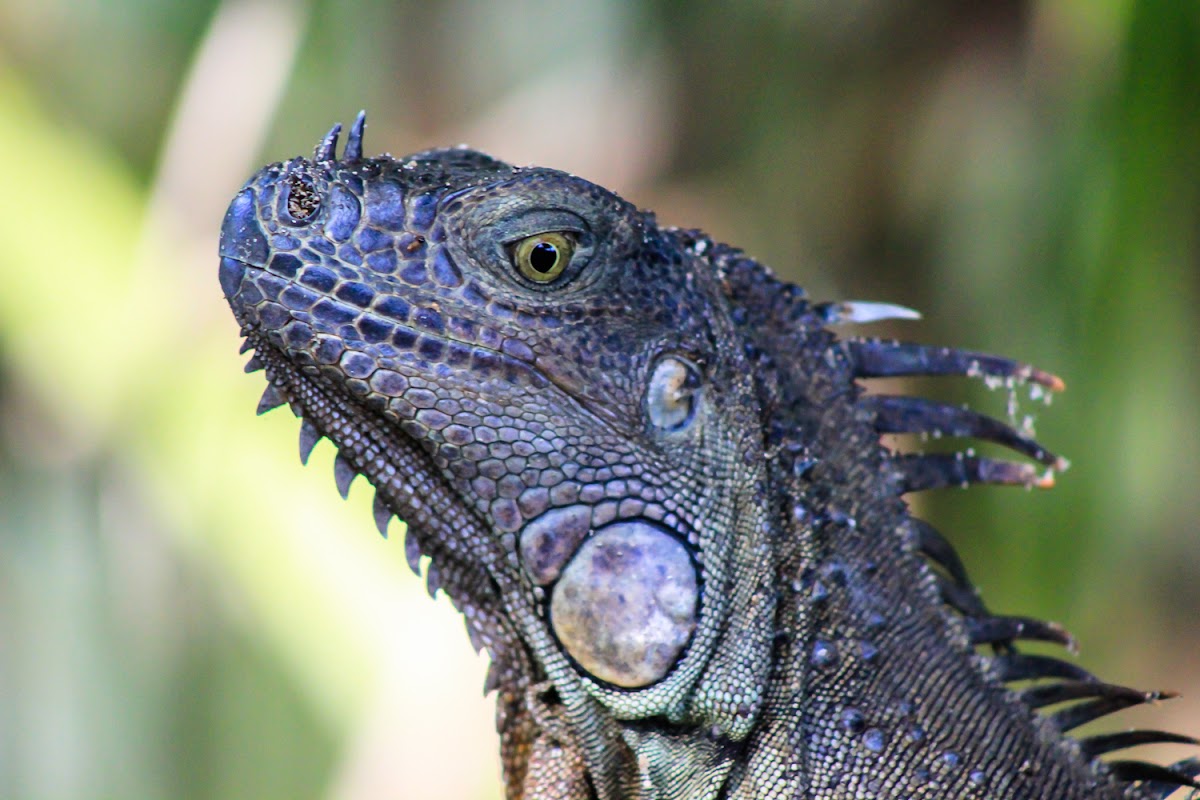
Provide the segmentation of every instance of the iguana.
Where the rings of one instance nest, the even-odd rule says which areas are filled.
[[[1064,463],[1023,431],[974,411],[908,395],[865,394],[859,380],[888,376],[978,376],[1056,392],[1059,378],[1010,359],[949,348],[834,335],[836,325],[907,314],[884,303],[817,303],[744,253],[693,230],[666,227],[605,188],[553,169],[514,167],[466,147],[430,150],[404,158],[364,157],[361,113],[339,158],[337,125],[307,158],[263,168],[235,195],[220,232],[220,283],[253,354],[246,371],[266,370],[260,413],[286,403],[300,418],[301,459],[325,436],[336,444],[335,479],[342,496],[359,473],[375,486],[375,520],[384,534],[393,515],[407,523],[405,550],[415,571],[426,555],[429,589],[443,589],[465,618],[471,641],[492,656],[486,689],[495,691],[506,787],[509,798],[990,798],[1165,798],[1180,787],[1199,787],[1195,758],[1168,767],[1098,756],[1137,744],[1197,740],[1163,731],[1131,731],[1073,739],[1065,733],[1102,715],[1164,696],[1108,684],[1069,662],[1017,650],[1019,639],[1072,643],[1057,624],[988,612],[946,538],[911,514],[902,497],[909,492],[975,483],[1044,485]],[[880,444],[883,433],[925,433],[997,442],[1030,459],[1019,464],[972,454],[896,453]]]

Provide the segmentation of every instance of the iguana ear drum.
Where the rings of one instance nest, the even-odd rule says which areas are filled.
[[[656,683],[669,673],[686,648],[695,628],[700,595],[696,567],[685,545],[660,526],[642,519],[611,523],[586,538],[556,576],[550,595],[549,615],[551,628],[562,647],[580,668],[595,679],[622,688],[640,688]]]
[[[690,361],[677,356],[665,356],[657,362],[652,371],[646,393],[646,412],[651,425],[657,430],[668,433],[684,430],[692,423],[700,395],[702,383],[698,367]]]

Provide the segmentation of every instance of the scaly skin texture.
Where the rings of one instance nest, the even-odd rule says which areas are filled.
[[[259,411],[287,402],[302,419],[302,455],[323,435],[338,445],[338,489],[361,473],[376,487],[376,521],[405,520],[409,560],[430,556],[429,585],[444,589],[465,616],[473,641],[490,652],[508,793],[511,798],[1158,798],[1191,781],[1183,774],[1132,761],[1105,768],[1095,755],[1140,741],[1134,734],[1076,742],[1062,732],[1104,713],[1159,696],[1104,684],[1065,662],[1020,656],[1013,642],[1025,638],[1069,641],[1056,625],[989,614],[944,539],[908,513],[904,492],[958,483],[1048,483],[1032,466],[967,457],[898,456],[879,445],[880,432],[931,431],[996,440],[1053,469],[1057,458],[999,421],[916,398],[864,398],[856,379],[889,374],[985,374],[1058,390],[1058,379],[1008,360],[957,351],[835,337],[829,326],[902,311],[865,304],[816,304],[740,252],[691,231],[668,228],[603,188],[555,170],[513,167],[468,149],[432,150],[403,159],[363,158],[361,116],[339,160],[334,130],[313,156],[265,167],[235,196],[221,232],[221,285],[269,382]],[[1069,700],[1077,703],[1043,715],[1033,709]],[[1020,693],[1006,684],[1034,680]],[[1151,731],[1152,740],[1185,739]]]

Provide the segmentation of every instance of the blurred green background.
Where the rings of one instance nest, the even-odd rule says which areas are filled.
[[[1053,493],[984,488],[919,498],[921,510],[954,539],[993,608],[1061,620],[1081,638],[1084,662],[1112,680],[1183,690],[1185,698],[1108,723],[1200,730],[1200,7],[1194,0],[998,0],[866,0],[717,3],[230,2],[0,0],[0,257],[0,798],[498,798],[500,789],[490,700],[479,696],[485,670],[444,598],[433,604],[404,566],[399,525],[388,542],[375,535],[363,486],[342,504],[331,482],[332,448],[324,443],[307,469],[295,459],[297,423],[285,410],[254,418],[262,376],[241,374],[237,332],[216,284],[216,234],[227,200],[259,164],[307,152],[332,123],[369,108],[368,150],[397,152],[464,141],[509,160],[566,168],[611,187],[671,223],[699,227],[745,248],[820,297],[889,300],[922,309],[926,320],[876,332],[1014,354],[1063,375],[1070,389],[1048,410],[1026,400],[1045,442],[1074,461]],[[1003,415],[1005,396],[956,382],[917,386]]]

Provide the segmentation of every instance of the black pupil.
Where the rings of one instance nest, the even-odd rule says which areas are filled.
[[[534,246],[530,252],[529,259],[531,267],[538,272],[543,273],[548,273],[553,270],[558,261],[558,251],[555,245],[548,242],[540,242]]]

